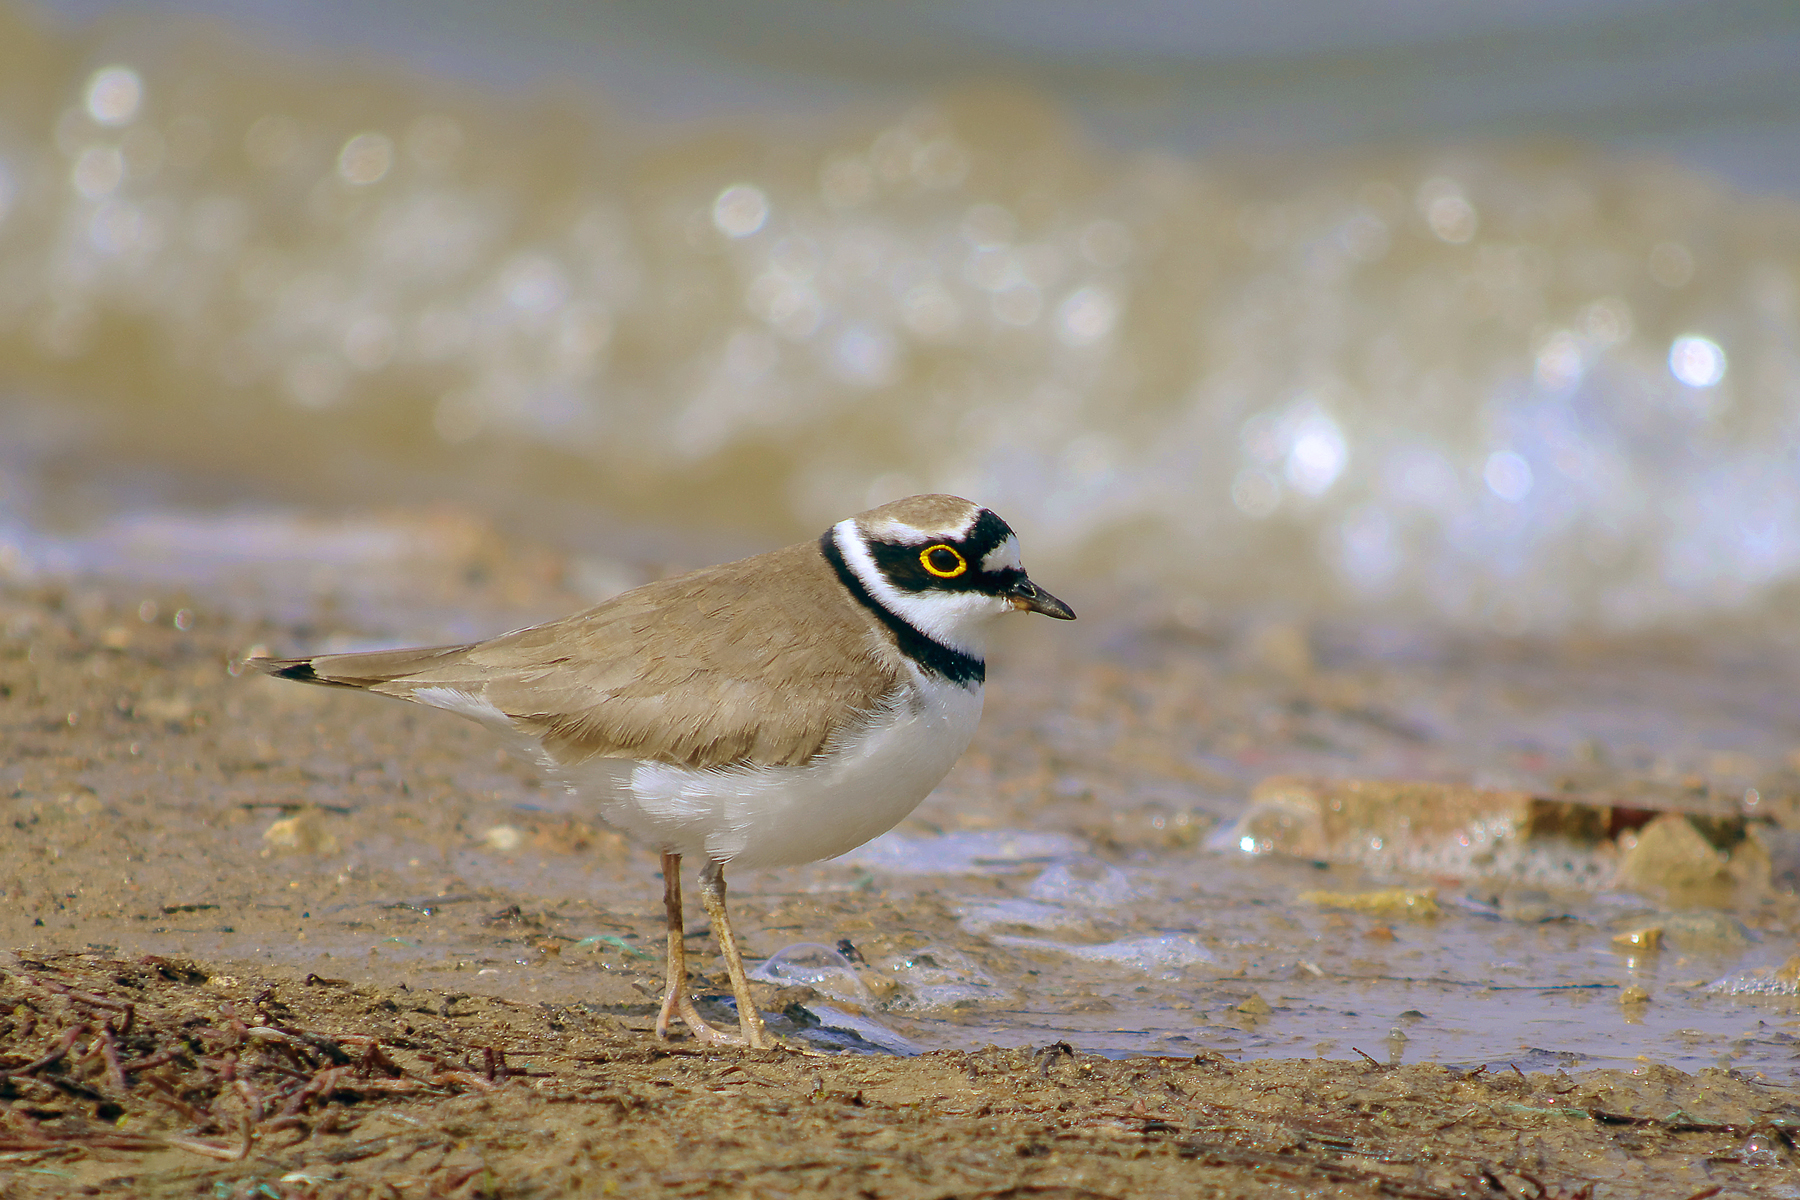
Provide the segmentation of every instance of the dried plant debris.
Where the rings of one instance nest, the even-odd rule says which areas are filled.
[[[399,1018],[400,1006],[388,999],[305,1005],[309,1022],[340,1012],[364,1025],[360,1033],[331,1021],[331,1032],[302,1027],[281,993],[330,986],[316,975],[281,986],[210,974],[193,964],[151,956],[131,961],[67,955],[17,959],[0,973],[0,1069],[0,1162],[34,1164],[45,1175],[62,1176],[47,1164],[172,1152],[227,1164],[262,1159],[357,1127],[371,1100],[415,1096],[441,1098],[489,1091],[506,1080],[540,1073],[508,1063],[504,1048],[465,1042],[447,1021],[421,1032]],[[368,1033],[368,1018],[379,1014],[391,1017]],[[326,1159],[346,1154],[342,1146],[326,1151]]]
[[[1754,1194],[1794,1176],[1800,1093],[1725,1070],[1688,1075],[1668,1068],[1526,1075],[1513,1068],[1385,1067],[1371,1060],[1230,1062],[1214,1056],[1106,1060],[1068,1045],[883,1059],[781,1050],[716,1052],[652,1041],[645,1030],[586,1010],[420,991],[364,989],[325,978],[237,975],[169,958],[18,954],[0,966],[0,1196],[431,1197],[778,1194],[803,1197],[1214,1196],[1557,1197]]]

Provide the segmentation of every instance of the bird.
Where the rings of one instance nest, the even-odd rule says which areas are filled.
[[[654,1032],[666,1041],[677,1017],[701,1044],[767,1048],[771,1041],[754,1001],[726,905],[725,869],[798,865],[840,856],[896,826],[932,791],[969,746],[982,712],[986,639],[996,619],[1021,610],[1073,621],[1074,611],[1027,576],[1014,530],[993,511],[955,495],[914,495],[839,521],[817,539],[646,584],[567,617],[467,644],[248,660],[248,665],[277,678],[370,692],[446,710],[486,726],[613,826],[661,855],[667,942],[665,986]],[[701,896],[729,976],[740,1022],[735,1035],[703,1020],[688,989],[680,873],[683,858],[698,860]]]

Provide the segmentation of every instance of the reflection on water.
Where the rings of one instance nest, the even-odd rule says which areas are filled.
[[[883,1003],[919,1038],[955,1044],[986,1039],[1023,1047],[1061,1036],[1101,1052],[1183,1054],[1209,1050],[1252,1056],[1349,1057],[1357,1048],[1398,1062],[1625,1065],[1641,1055],[1689,1069],[1728,1064],[1792,1078],[1790,1043],[1799,958],[1782,967],[1780,939],[1751,938],[1731,917],[1688,914],[1679,943],[1649,953],[1620,947],[1610,931],[1654,912],[1642,899],[1621,894],[1537,893],[1537,906],[1489,906],[1459,895],[1435,918],[1394,920],[1293,907],[1293,890],[1321,872],[1309,863],[1263,866],[1167,853],[1136,858],[1124,872],[1139,902],[1130,905],[977,899],[961,906],[961,928],[985,943],[981,957],[991,974],[969,996],[938,996],[934,971],[901,954],[870,962],[902,996]],[[1025,894],[1061,888],[1062,860],[1044,867]],[[951,891],[976,881],[952,876],[943,881]]]
[[[1800,356],[1800,207],[1750,199],[1670,167],[1543,147],[1345,154],[1331,161],[1199,161],[1095,149],[1028,97],[950,94],[888,117],[781,135],[746,129],[645,138],[567,110],[282,57],[201,32],[48,34],[1,7],[0,61],[15,91],[0,121],[0,367],[27,394],[88,397],[95,422],[58,450],[252,475],[274,494],[312,498],[504,492],[520,510],[564,496],[661,519],[798,532],[911,489],[962,491],[1022,517],[1047,565],[1193,588],[1211,602],[1397,608],[1479,628],[1635,627],[1765,604],[1800,571]],[[10,464],[18,510],[46,503],[41,459]]]

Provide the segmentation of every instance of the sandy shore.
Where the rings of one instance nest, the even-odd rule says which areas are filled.
[[[1387,1196],[1404,1198],[1787,1194],[1800,1096],[1715,1070],[1690,1076],[1667,1068],[1533,1075],[1295,1060],[1234,1063],[1209,1056],[1104,1060],[1066,1046],[875,1059],[781,1051],[706,1052],[653,1042],[640,1023],[456,992],[360,988],[333,979],[234,973],[163,956],[18,955],[0,965],[0,1097],[0,1196],[128,1195],[341,1196],[759,1195],[896,1197]]]
[[[651,1038],[658,924],[650,856],[567,812],[519,813],[538,790],[529,772],[451,722],[398,704],[364,703],[234,672],[232,659],[254,644],[292,647],[322,633],[250,620],[167,593],[38,585],[0,595],[0,684],[7,835],[0,862],[0,1086],[0,1196],[747,1194],[932,1197],[1230,1195],[1547,1196],[1775,1194],[1794,1167],[1800,1092],[1727,1071],[1471,1072],[1360,1059],[1234,1062],[1213,1053],[1109,1061],[1072,1044],[891,1057],[701,1051]],[[877,945],[890,927],[955,929],[934,897],[835,890],[756,897],[740,901],[753,941],[826,930]],[[983,789],[1002,810],[1054,773],[1023,712],[1000,705],[956,788]],[[1189,834],[1074,801],[1020,809],[1109,845]],[[535,867],[554,857],[580,859],[591,885],[575,889]],[[763,1005],[777,1013],[807,994],[767,987]],[[573,927],[605,931],[578,947]]]

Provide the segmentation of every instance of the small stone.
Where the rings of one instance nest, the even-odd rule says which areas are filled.
[[[522,830],[510,825],[503,824],[491,827],[484,831],[480,840],[489,849],[499,853],[507,853],[518,849],[524,843],[524,834]]]
[[[1752,940],[1748,929],[1739,921],[1724,913],[1708,910],[1695,910],[1675,913],[1666,916],[1661,923],[1667,937],[1677,948],[1685,952],[1700,952],[1726,950],[1739,950],[1748,946]]]
[[[1619,1002],[1623,1005],[1637,1005],[1646,1004],[1650,1001],[1651,997],[1647,990],[1637,985],[1630,985],[1623,989],[1619,996]]]
[[[1424,781],[1362,780],[1323,780],[1295,777],[1272,777],[1253,790],[1250,807],[1225,836],[1231,846],[1252,853],[1278,852],[1315,860],[1381,863],[1422,849],[1440,857],[1456,844],[1467,855],[1475,852],[1467,833],[1479,827],[1510,837],[1531,827],[1533,796],[1524,791],[1498,791]]]
[[[1616,934],[1612,940],[1614,945],[1622,949],[1650,952],[1660,951],[1663,939],[1663,930],[1661,926],[1647,926]]]
[[[62,793],[57,796],[58,804],[66,807],[77,816],[90,816],[100,811],[104,806],[98,795],[88,788],[82,787],[74,791]]]
[[[1415,919],[1429,919],[1437,917],[1440,911],[1436,901],[1436,889],[1389,888],[1363,893],[1343,893],[1323,891],[1310,891],[1297,896],[1298,902],[1322,907],[1346,909],[1385,918],[1404,917]]]
[[[264,831],[265,855],[274,849],[287,849],[310,854],[334,854],[338,848],[337,839],[326,829],[322,814],[316,810],[309,810],[276,821]]]
[[[1636,842],[1618,868],[1618,882],[1623,886],[1640,890],[1680,889],[1688,890],[1731,885],[1732,881],[1726,869],[1727,856],[1714,847],[1699,831],[1687,816],[1677,813],[1664,813],[1653,820],[1639,832]]]
[[[1548,891],[1532,888],[1513,888],[1504,892],[1497,902],[1501,915],[1508,919],[1526,924],[1541,923],[1561,919],[1569,915],[1565,907],[1557,904]]]

